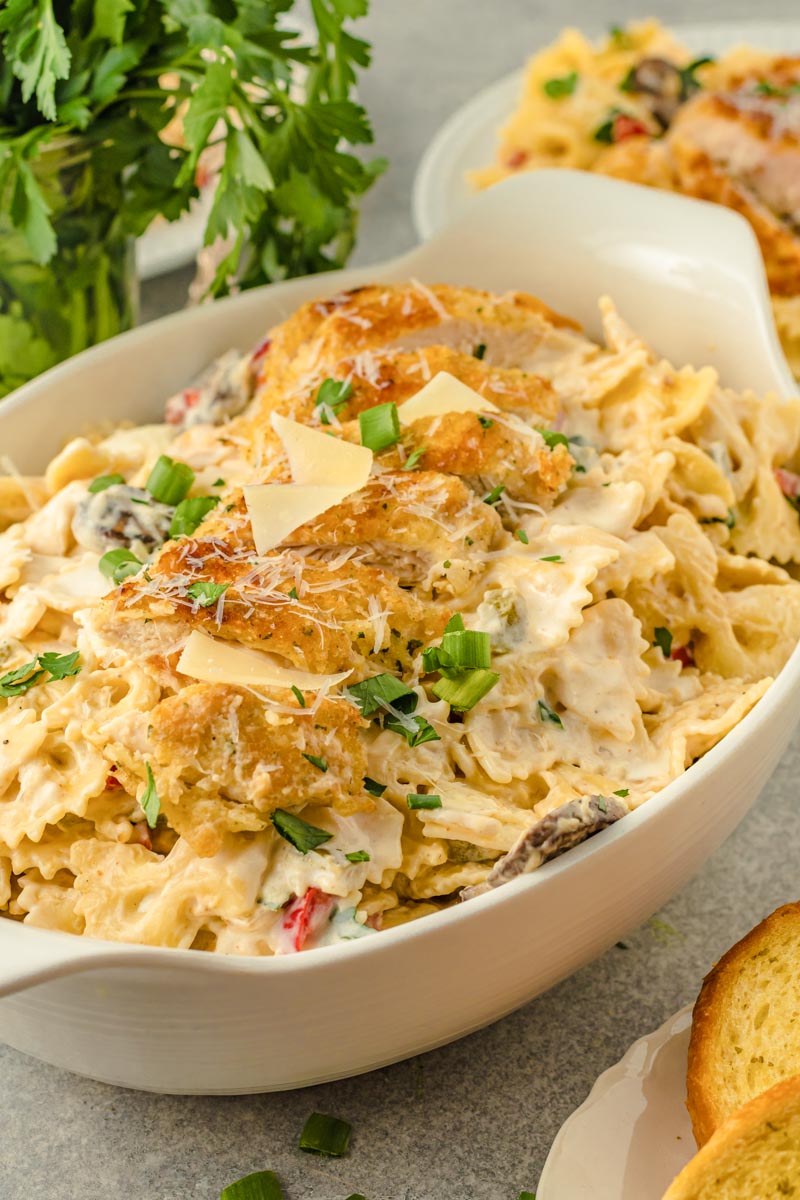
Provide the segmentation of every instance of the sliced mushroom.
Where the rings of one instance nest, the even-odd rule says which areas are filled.
[[[545,862],[559,855],[619,820],[629,810],[618,799],[599,796],[577,798],[555,809],[522,834],[510,851],[497,861],[485,881],[481,884],[463,889],[459,899],[468,900],[510,881],[520,875],[532,872]]]
[[[90,493],[77,505],[72,524],[72,531],[79,545],[101,554],[113,548],[128,548],[140,559],[145,559],[167,539],[174,511],[172,507],[157,502],[145,490],[122,484],[116,484],[96,493]]]
[[[626,83],[626,90],[643,95],[646,103],[655,118],[664,130],[668,128],[678,109],[686,97],[684,73],[668,60],[656,57],[649,57],[641,60],[631,73]]]

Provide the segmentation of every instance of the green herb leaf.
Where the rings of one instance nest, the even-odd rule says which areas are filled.
[[[702,87],[696,76],[696,72],[703,66],[713,63],[716,60],[711,56],[705,55],[694,60],[685,67],[680,70],[682,84],[681,89],[681,99],[684,100]]]
[[[3,35],[3,54],[21,85],[22,101],[27,103],[35,92],[37,107],[46,120],[55,121],[57,116],[55,94],[57,81],[68,78],[71,58],[64,33],[54,14],[52,0],[6,0],[5,8],[0,12],[0,31]]]
[[[368,851],[364,850],[359,850],[344,854],[348,862],[353,864],[370,861],[370,855]]]
[[[440,736],[432,725],[422,716],[416,715],[411,718],[408,725],[392,715],[387,715],[384,721],[384,727],[404,737],[411,749],[430,741],[441,740]]]
[[[299,1148],[307,1152],[334,1157],[340,1157],[345,1154],[348,1148],[352,1130],[352,1126],[347,1122],[337,1118],[313,1112],[306,1121],[299,1140]]]
[[[661,649],[663,656],[668,660],[671,655],[673,636],[669,629],[665,627],[656,627],[654,630],[654,640],[653,644]]]
[[[168,505],[178,505],[186,496],[194,481],[195,473],[187,464],[176,461],[166,455],[160,455],[145,483],[145,488],[158,502]]]
[[[331,839],[333,835],[328,832],[305,821],[296,815],[282,809],[276,809],[271,815],[271,821],[278,833],[301,853],[305,854],[315,849]]]
[[[562,719],[544,700],[540,699],[537,703],[538,714],[541,721],[551,723],[562,729],[564,728]]]
[[[629,796],[629,788],[620,788],[622,789],[615,790],[613,794],[622,798],[625,798]]]
[[[407,794],[407,805],[410,810],[430,810],[437,809],[442,807],[442,801],[440,796],[431,794]]]
[[[304,696],[302,692],[296,685],[292,685],[291,689],[301,708],[306,708],[306,702]]]
[[[73,652],[59,655],[55,652],[47,652],[38,656],[39,666],[49,673],[52,679],[59,680],[79,674],[81,667],[77,664],[81,653],[77,650]]]
[[[554,77],[546,81],[543,86],[543,90],[550,98],[559,99],[573,94],[578,82],[578,74],[575,70],[566,75],[561,77]]]
[[[175,510],[169,531],[169,538],[192,535],[210,511],[219,504],[219,497],[197,497],[180,501]]]
[[[114,473],[107,475],[103,475],[96,478],[89,484],[88,491],[93,494],[101,492],[112,486],[125,483],[125,478],[120,474]]]
[[[359,413],[359,420],[361,444],[378,453],[396,444],[400,437],[400,426],[397,406],[395,402],[390,401]]]
[[[541,556],[538,561],[557,563],[561,563],[564,561],[561,555],[555,554],[557,555]]]
[[[9,698],[15,697],[23,694],[36,684],[43,681],[46,672],[38,667],[38,659],[34,659],[29,662],[0,676],[0,697]]]
[[[196,601],[200,608],[207,608],[216,603],[227,590],[230,584],[217,584],[211,581],[201,580],[194,583],[187,588],[186,595]]]
[[[226,487],[226,481],[222,477],[218,477],[211,486],[216,487]]]
[[[418,695],[390,673],[383,673],[350,686],[347,690],[349,696],[359,708],[363,716],[368,718],[380,712],[385,712],[388,704],[405,713],[411,713],[415,710],[418,700]]]
[[[377,797],[381,797],[386,790],[387,785],[383,785],[368,777],[364,777],[363,781],[364,789],[370,794]]]
[[[609,38],[616,49],[632,49],[633,43],[630,35],[624,27],[614,24],[609,27]]]
[[[517,529],[514,534],[515,538],[525,545],[529,545],[529,538],[526,532],[521,529]]]
[[[470,671],[449,672],[435,683],[432,688],[433,694],[450,705],[451,709],[458,712],[469,711],[496,685],[500,677],[497,673],[484,669],[475,669]]]
[[[410,454],[403,465],[402,469],[407,471],[415,468],[426,451],[424,447],[417,447]]]
[[[284,1200],[284,1195],[276,1175],[270,1171],[260,1171],[251,1174],[225,1187],[221,1193],[220,1200]]]
[[[620,114],[620,110],[613,107],[606,120],[599,126],[594,131],[592,135],[594,141],[604,144],[613,144],[614,140],[614,127],[616,119]]]
[[[478,418],[479,423],[484,429],[488,429],[494,426],[494,422],[492,419],[479,415]]]
[[[483,498],[483,502],[489,505],[494,505],[498,503],[505,490],[505,485],[497,485]]]
[[[157,791],[152,770],[150,765],[147,761],[145,765],[146,773],[146,788],[139,802],[144,813],[148,827],[152,828],[156,827],[160,810],[160,801]]]
[[[337,380],[329,377],[325,379],[318,389],[315,405],[315,409],[322,424],[329,425],[331,415],[338,416],[339,411],[344,407],[351,397],[353,389],[349,382]]]
[[[535,427],[547,446],[552,449],[557,445],[563,445],[569,448],[569,438],[563,433],[539,427]]]
[[[100,572],[108,578],[112,579],[115,584],[121,584],[125,578],[138,573],[143,564],[131,551],[125,548],[119,548],[106,552],[100,559],[98,565]]]
[[[298,600],[298,594],[297,589],[294,585],[290,590],[288,594],[289,598],[293,600]]]
[[[487,344],[481,342],[475,346],[472,353],[475,358],[479,360],[483,360],[485,356],[487,348]]]
[[[455,613],[448,621],[444,630],[444,634],[450,633],[456,631],[463,631],[465,628],[463,617],[460,613]]]
[[[312,765],[325,774],[328,770],[328,765],[326,759],[307,753],[303,753],[303,757]]]

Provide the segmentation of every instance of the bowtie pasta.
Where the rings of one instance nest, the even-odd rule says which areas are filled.
[[[349,940],[423,916],[518,874],[645,802],[724,737],[763,695],[800,637],[799,400],[728,392],[710,368],[674,367],[652,353],[603,299],[604,345],[524,293],[497,294],[412,283],[362,288],[304,306],[247,355],[230,353],[166,405],[166,422],[71,441],[37,479],[8,471],[0,480],[0,908],[7,918],[96,938],[238,954],[271,955]]]

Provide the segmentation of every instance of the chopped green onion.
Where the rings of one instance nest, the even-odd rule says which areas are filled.
[[[359,420],[361,444],[377,453],[394,445],[400,440],[400,425],[396,402],[390,401],[359,413]]]
[[[307,1152],[335,1157],[340,1157],[346,1153],[349,1144],[352,1128],[349,1123],[338,1118],[317,1113],[313,1113],[307,1120],[299,1139],[299,1148]]]
[[[539,561],[558,563],[562,563],[563,559],[561,555],[551,555],[540,557]]]
[[[538,432],[545,442],[548,447],[552,449],[557,445],[563,445],[569,448],[569,440],[567,436],[561,432],[549,430],[541,427],[536,427],[536,432]]]
[[[59,680],[79,674],[80,668],[78,664],[79,650],[69,653],[60,655],[55,652],[47,652],[38,656],[39,666],[49,673],[52,679]]]
[[[417,447],[410,454],[403,465],[402,469],[407,471],[415,468],[425,452],[425,447]]]
[[[456,631],[463,631],[465,627],[464,625],[463,616],[459,613],[455,613],[448,621],[445,627],[444,633],[446,634]]]
[[[492,419],[479,415],[478,420],[481,426],[485,429],[489,429],[494,425],[494,421]]]
[[[199,607],[206,608],[216,603],[231,584],[217,584],[211,581],[201,580],[194,583],[187,588],[186,594],[198,603]]]
[[[139,802],[144,813],[148,827],[152,829],[156,827],[160,810],[160,801],[157,791],[152,770],[149,763],[145,762],[147,784],[144,792]]]
[[[497,485],[483,498],[483,502],[489,505],[493,505],[497,504],[505,490],[505,485]]]
[[[370,861],[370,855],[368,851],[364,850],[358,850],[356,851],[345,854],[345,858],[352,864]]]
[[[120,548],[106,552],[99,560],[98,567],[101,573],[108,578],[112,579],[114,583],[121,584],[126,577],[137,574],[143,564],[131,551],[125,548]]]
[[[11,698],[24,694],[33,686],[43,680],[45,671],[37,666],[39,660],[35,658],[22,666],[6,673],[0,678],[0,697]]]
[[[338,412],[349,400],[353,391],[352,386],[349,382],[336,380],[332,378],[326,378],[318,389],[315,406],[322,424],[329,425],[331,415],[338,416]]]
[[[245,1177],[224,1188],[220,1196],[220,1200],[284,1200],[284,1194],[274,1173],[270,1171],[259,1171]]]
[[[205,517],[219,502],[219,497],[197,497],[189,499],[184,499],[176,507],[169,530],[169,537],[189,536],[194,533]]]
[[[226,486],[226,482],[223,478],[219,477],[214,482],[211,486],[216,487],[222,487]]]
[[[307,753],[303,753],[303,757],[312,765],[324,773],[326,773],[328,769],[327,761],[323,758]]]
[[[474,669],[469,671],[455,672],[439,679],[432,687],[433,694],[450,705],[454,711],[467,711],[474,707],[496,684],[500,678],[498,674],[486,669]]]
[[[615,790],[613,794],[622,798],[625,798],[629,796],[629,788],[620,788],[622,789]]]
[[[525,545],[529,545],[529,539],[527,533],[521,529],[517,529],[514,534],[515,538]]]
[[[271,815],[271,821],[278,833],[301,853],[305,854],[331,839],[333,835],[327,831],[308,823],[294,814],[278,808]]]
[[[370,794],[377,797],[381,797],[386,790],[387,785],[383,785],[368,777],[364,777],[363,781],[364,789]]]
[[[473,350],[473,357],[479,360],[483,360],[485,356],[487,345],[481,342],[477,344]]]
[[[405,713],[410,713],[415,710],[418,700],[417,694],[394,676],[388,673],[383,673],[351,686],[346,691],[360,709],[364,717],[369,717],[380,711],[385,711],[387,705],[391,705]]]
[[[300,689],[296,685],[292,685],[291,689],[297,700],[300,707],[305,708],[306,704],[304,696]]]
[[[541,721],[552,723],[560,728],[564,728],[562,719],[545,701],[540,699],[537,704],[539,717]]]
[[[452,666],[459,669],[487,668],[491,663],[491,636],[486,632],[470,630],[454,630],[443,635],[441,647],[443,653],[452,659]]]
[[[124,477],[118,473],[111,473],[113,474],[103,475],[96,478],[89,484],[88,489],[89,493],[98,493],[103,491],[112,486],[125,483]]]
[[[384,727],[404,737],[411,749],[430,741],[441,740],[439,735],[434,728],[424,717],[416,715],[411,719],[415,728],[412,729],[392,715],[387,715],[384,722]]]
[[[669,659],[671,655],[673,636],[669,629],[665,627],[656,627],[654,630],[654,640],[653,644],[661,649],[664,658]]]
[[[566,75],[561,77],[554,77],[545,81],[543,88],[544,92],[551,98],[556,99],[562,98],[573,94],[575,90],[578,80],[578,74],[575,70]]]
[[[407,794],[407,805],[410,810],[428,810],[437,809],[442,807],[442,801],[440,796],[431,794]]]
[[[290,590],[288,594],[289,598],[293,600],[297,600],[298,598],[297,588],[294,585]]]
[[[176,461],[166,455],[160,455],[152,469],[145,485],[146,489],[155,500],[166,505],[176,505],[186,497],[195,479],[195,472],[185,463]]]

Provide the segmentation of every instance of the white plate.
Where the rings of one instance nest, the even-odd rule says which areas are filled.
[[[551,1148],[536,1193],[538,1200],[660,1200],[669,1184],[695,1153],[696,1147],[685,1103],[685,1081],[692,1008],[686,1007],[657,1030],[634,1043],[622,1059],[599,1077],[587,1099],[564,1123]]]
[[[415,228],[422,239],[426,239],[460,213],[473,194],[466,180],[466,172],[492,164],[495,158],[498,131],[515,109],[525,73],[521,68],[478,93],[449,118],[434,137],[422,157],[415,177],[412,203]],[[707,52],[717,55],[742,42],[771,51],[788,53],[800,52],[800,22],[718,22],[706,24],[670,26],[671,31],[692,52],[698,55]],[[530,56],[543,47],[530,46]]]

